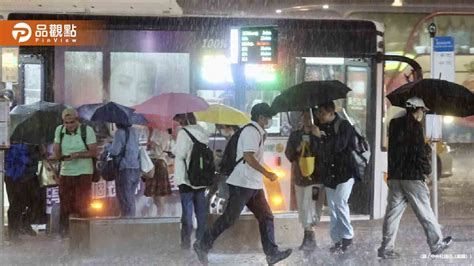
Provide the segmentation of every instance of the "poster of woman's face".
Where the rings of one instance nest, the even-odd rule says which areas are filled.
[[[156,95],[166,92],[182,92],[189,93],[190,73],[189,58],[189,54],[185,53],[134,53],[112,52],[111,57],[110,96],[110,100],[127,106],[133,106],[139,104]]]

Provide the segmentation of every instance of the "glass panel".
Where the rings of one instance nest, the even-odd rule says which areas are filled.
[[[153,96],[165,92],[181,92],[190,93],[190,63],[189,54],[185,53],[123,53],[113,52],[111,56],[110,98],[110,100],[128,106],[138,105]]]
[[[84,104],[102,102],[103,98],[103,57],[102,52],[65,52],[65,80],[64,103],[74,106],[78,106]]]
[[[42,100],[42,64],[24,64],[24,100],[25,104],[30,104]]]
[[[353,123],[360,131],[362,135],[366,135],[367,106],[367,99],[368,75],[368,68],[364,67],[359,67],[347,66],[347,80],[346,84],[353,90],[348,94],[347,101],[346,110],[349,117],[348,117]]]

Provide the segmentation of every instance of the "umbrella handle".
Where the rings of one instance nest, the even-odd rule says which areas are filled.
[[[312,124],[315,125],[314,119],[313,108],[309,108],[310,116]]]

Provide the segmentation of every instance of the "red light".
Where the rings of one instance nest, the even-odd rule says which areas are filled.
[[[275,166],[281,166],[281,157],[280,156],[276,156],[274,159],[274,162]]]

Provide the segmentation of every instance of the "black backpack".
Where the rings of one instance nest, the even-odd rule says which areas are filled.
[[[354,165],[355,170],[355,174],[357,178],[362,179],[365,177],[369,162],[371,153],[369,144],[367,140],[360,134],[356,128],[354,128],[354,133],[351,150],[351,154],[352,162]],[[339,129],[340,125],[344,119],[341,118],[335,122],[334,127],[336,135]]]
[[[237,154],[237,150],[238,140],[242,132],[245,128],[249,126],[254,127],[258,132],[258,128],[253,124],[249,123],[240,129],[232,135],[227,144],[223,154],[222,159],[219,165],[220,170],[218,171],[223,175],[229,176],[232,173],[234,169],[239,163],[243,161],[243,157],[236,161]],[[260,139],[259,147],[261,144],[263,139]]]
[[[212,150],[206,144],[199,142],[186,128],[182,128],[188,135],[191,139],[193,143],[193,148],[192,148],[190,161],[187,170],[188,178],[192,186],[208,186],[212,184],[215,173],[214,155]]]
[[[92,158],[93,166],[93,174],[92,181],[94,182],[98,182],[100,179],[101,175],[96,166],[97,162],[97,158]],[[80,127],[81,134],[81,138],[85,147],[88,152],[89,150],[89,148],[86,141],[87,137],[87,125],[83,124],[81,124]],[[64,136],[65,133],[63,132],[64,126],[62,126],[60,130],[60,141],[59,146],[61,147]]]

